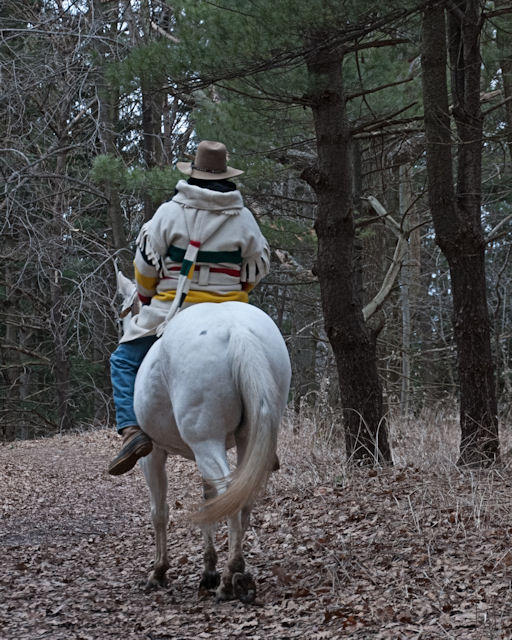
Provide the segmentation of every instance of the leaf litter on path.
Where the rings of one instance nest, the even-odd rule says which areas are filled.
[[[256,506],[245,543],[248,567],[257,579],[258,596],[254,605],[231,602],[219,604],[198,591],[202,557],[202,539],[198,529],[187,524],[186,515],[200,497],[200,482],[193,464],[174,457],[168,460],[170,518],[168,540],[170,563],[168,588],[146,594],[143,588],[153,558],[153,537],[145,482],[139,469],[114,479],[104,471],[118,444],[113,433],[103,430],[0,445],[0,551],[0,640],[155,640],[199,638],[287,638],[415,639],[454,638],[482,640],[512,639],[512,482],[509,470],[478,472],[407,467],[375,470],[347,468],[337,449],[307,451],[312,438],[289,431],[280,446],[281,470],[273,476],[266,494]],[[220,569],[227,556],[226,526],[220,525],[217,534]]]

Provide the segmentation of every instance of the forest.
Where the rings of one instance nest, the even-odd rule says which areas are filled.
[[[512,235],[512,0],[3,0],[0,4],[0,219],[2,264],[0,294],[0,638],[8,640],[167,640],[196,639],[511,640],[512,623]],[[266,311],[282,333],[291,359],[293,379],[278,439],[246,456],[236,410],[228,409],[244,472],[247,460],[264,460],[259,473],[244,474],[250,487],[268,484],[253,506],[254,493],[226,515],[229,529],[190,526],[201,496],[211,497],[213,484],[229,492],[242,475],[199,475],[196,461],[166,454],[161,443],[132,471],[117,478],[106,471],[119,448],[108,362],[122,334],[121,297],[115,290],[119,271],[132,278],[136,239],[142,226],[173,193],[181,175],[176,163],[192,160],[201,140],[225,142],[231,165],[245,172],[234,180],[271,247],[271,271],[250,294],[249,303]],[[269,397],[278,392],[252,370],[252,397],[264,386]],[[245,316],[268,317],[245,304]]]
[[[512,5],[506,0],[392,0],[384,5],[373,0],[248,1],[158,0],[7,0],[0,6],[2,274],[0,284],[0,433],[4,442],[114,423],[108,361],[120,335],[115,271],[131,275],[134,241],[141,226],[172,193],[180,175],[174,163],[190,157],[200,140],[221,140],[229,147],[230,161],[246,171],[237,183],[272,247],[272,270],[250,299],[272,316],[285,338],[294,368],[289,408],[297,415],[315,415],[345,436],[346,453],[357,460],[391,461],[387,423],[440,411],[459,416],[462,464],[490,464],[501,456],[499,434],[508,430],[512,384],[512,269],[510,236],[512,217]]]

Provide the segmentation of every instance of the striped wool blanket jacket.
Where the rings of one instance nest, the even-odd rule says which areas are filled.
[[[136,252],[134,264],[138,295],[144,305],[138,315],[133,317],[120,342],[125,342],[137,338],[155,334],[157,328],[163,321],[175,297],[180,275],[187,263],[186,252],[194,248],[195,264],[186,270],[188,277],[185,306],[200,302],[221,302],[231,300],[247,302],[249,290],[257,284],[269,271],[270,255],[268,244],[261,232],[251,212],[244,206],[242,196],[238,190],[223,193],[189,184],[182,179],[177,185],[177,192],[172,200],[161,205],[151,220],[143,226],[136,242]]]

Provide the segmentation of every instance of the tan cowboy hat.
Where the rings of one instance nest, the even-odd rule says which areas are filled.
[[[222,142],[208,141],[199,142],[193,162],[177,162],[177,167],[182,173],[194,178],[208,180],[223,179],[237,176],[245,172],[226,165],[228,156],[226,147]]]

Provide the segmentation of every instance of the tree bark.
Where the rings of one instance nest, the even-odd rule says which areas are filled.
[[[402,331],[401,383],[400,406],[400,412],[402,416],[410,416],[411,367],[412,314],[411,309],[412,287],[414,264],[410,245],[408,243],[405,259],[401,271],[400,285],[401,299]],[[406,165],[401,165],[398,172],[399,176],[399,209],[404,231],[408,232],[411,226],[410,216],[406,214],[412,202],[410,167]]]
[[[453,299],[453,323],[458,355],[461,439],[460,464],[487,464],[499,458],[497,411],[485,277],[485,244],[481,223],[481,170],[482,118],[480,108],[479,4],[477,0],[461,0],[457,3],[459,12],[450,14],[449,20],[453,99],[453,113],[458,131],[457,168],[457,190],[454,186],[452,166],[450,117],[446,76],[446,25],[444,8],[439,5],[428,8],[423,17],[422,70],[429,192],[429,201],[437,242],[449,264]]]
[[[113,83],[109,83],[106,78],[105,69],[108,59],[108,49],[102,38],[98,38],[97,47],[101,62],[96,73],[96,87],[98,99],[98,130],[102,153],[116,157],[118,153],[115,133],[117,128],[119,107],[119,90]],[[127,249],[127,243],[118,185],[108,182],[104,185],[106,197],[108,201],[107,214],[111,228],[113,247],[118,251],[122,270],[131,273],[131,253]],[[94,11],[97,34],[116,35],[118,20],[118,12],[117,8],[106,7],[101,0],[94,0]]]
[[[363,320],[361,299],[355,286],[354,267],[354,243],[355,235],[352,196],[352,173],[350,161],[350,132],[347,121],[342,69],[344,52],[321,46],[325,41],[324,34],[316,34],[312,39],[312,52],[306,60],[312,89],[310,96],[316,134],[318,159],[318,168],[304,172],[303,176],[317,193],[318,210],[315,228],[318,239],[318,252],[316,270],[320,285],[325,328],[336,359],[344,417],[347,458],[359,461],[389,463],[391,456],[383,413],[382,392],[376,365],[376,336],[371,334]]]
[[[506,132],[506,143],[512,161],[512,50],[510,34],[512,29],[512,13],[507,13],[496,20],[496,38],[501,69],[501,75],[503,90],[503,94],[506,101],[505,106]],[[496,8],[510,5],[509,0],[495,0],[495,4]]]
[[[49,323],[52,332],[54,353],[54,373],[58,422],[60,431],[68,431],[73,425],[73,421],[70,403],[70,366],[67,348],[67,344],[69,321],[66,314],[64,300],[65,294],[62,274],[63,270],[65,242],[62,242],[61,248],[55,256],[54,261],[51,267],[53,274],[50,290],[51,307],[49,317]],[[62,240],[65,235],[62,224],[62,219],[65,209],[65,203],[62,195],[63,189],[61,182],[57,177],[56,182],[56,192],[54,206],[54,226],[55,240]],[[62,152],[57,156],[56,169],[56,176],[65,175],[66,153]]]
[[[151,169],[157,165],[157,140],[160,129],[161,109],[158,108],[158,92],[150,82],[142,78],[141,83],[142,107],[143,156],[146,169]],[[152,217],[155,211],[155,204],[149,192],[144,193],[144,218],[147,222]]]

